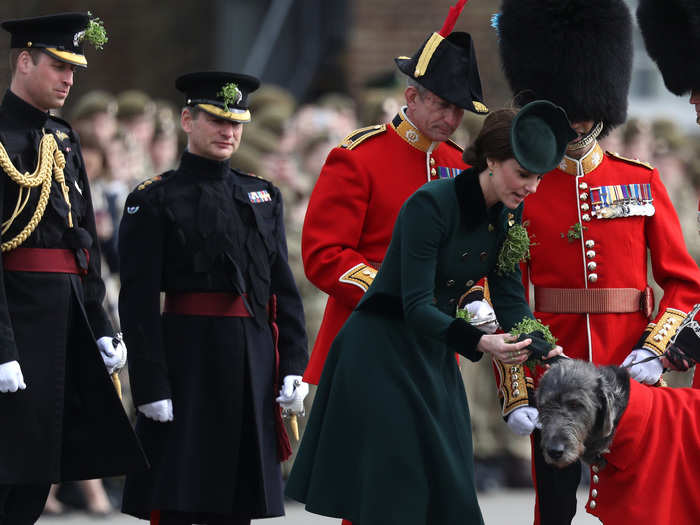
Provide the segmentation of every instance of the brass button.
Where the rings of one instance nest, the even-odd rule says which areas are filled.
[[[579,197],[581,199],[579,200],[586,201],[588,198],[588,194],[586,192],[582,192]]]
[[[512,380],[515,381],[519,379],[519,377],[517,373],[514,373],[512,376]]]
[[[474,284],[474,281],[472,280],[468,280],[465,284],[465,285],[467,288],[471,288]]]
[[[455,285],[455,281],[451,279],[447,281],[446,284],[447,287],[453,287]]]
[[[596,507],[596,502],[597,501],[593,500],[589,503],[589,507],[592,509],[595,509]]]
[[[469,251],[465,251],[465,252],[461,254],[461,257],[463,261],[467,261],[465,260],[469,257],[470,253]]]
[[[519,382],[517,381],[513,381],[512,386],[513,389],[515,390],[519,388]]]
[[[595,241],[593,240],[586,240],[585,243],[586,248],[593,248],[595,245]]]
[[[597,263],[593,261],[587,263],[587,267],[589,271],[592,271],[596,270],[597,266]]]
[[[582,181],[579,185],[579,188],[583,190],[587,189],[588,187],[587,183],[583,182]]]
[[[513,392],[514,397],[515,396],[519,396],[520,395],[520,391],[517,389],[516,388]]]
[[[514,373],[518,371],[518,367],[514,366],[512,367],[511,368],[511,373]]]
[[[599,477],[596,475],[595,474],[592,478],[592,480],[594,484],[598,484],[599,482]]]
[[[586,256],[590,259],[594,258],[596,254],[597,253],[593,250],[589,250],[586,252]]]
[[[594,473],[598,473],[599,471],[599,467],[597,465],[593,465],[591,468]],[[597,480],[594,480],[594,482],[597,482]]]
[[[597,282],[598,278],[597,274],[596,273],[592,273],[588,275],[588,281],[593,283]]]
[[[435,176],[436,174],[436,170],[435,168],[431,168],[430,172],[431,174],[431,175]]]
[[[592,219],[591,218],[589,214],[583,214],[582,216],[582,220],[586,222],[588,222]]]
[[[432,156],[430,159],[430,165],[433,166],[435,165],[435,160]]]
[[[595,498],[598,496],[598,493],[597,489],[592,489],[591,494],[592,497]]]
[[[486,261],[488,257],[488,253],[486,252],[481,252],[480,255],[480,259],[483,263],[484,262]]]
[[[663,338],[662,336],[657,334],[653,338],[655,342],[660,342]]]
[[[591,208],[590,207],[587,203],[583,203],[581,206],[581,210],[586,211],[587,211]]]

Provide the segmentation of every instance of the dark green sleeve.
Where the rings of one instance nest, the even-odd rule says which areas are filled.
[[[400,222],[395,234],[400,234],[401,250],[401,283],[404,314],[406,322],[412,329],[432,338],[442,341],[455,351],[474,361],[480,359],[482,354],[476,348],[482,333],[462,319],[456,319],[439,310],[434,304],[437,260],[441,244],[446,240],[448,233],[445,218],[449,211],[439,204],[431,193],[419,190],[405,204],[399,218]]]

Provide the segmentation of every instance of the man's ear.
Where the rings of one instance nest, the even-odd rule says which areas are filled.
[[[32,66],[34,65],[33,59],[30,52],[26,50],[22,50],[18,56],[15,70],[23,74],[27,74]]]
[[[415,103],[416,99],[419,95],[418,89],[414,86],[407,86],[404,93],[407,104],[410,109]]]
[[[182,130],[186,133],[190,133],[192,130],[192,120],[193,122],[192,112],[187,108],[183,108],[181,114],[181,120],[180,118]]]

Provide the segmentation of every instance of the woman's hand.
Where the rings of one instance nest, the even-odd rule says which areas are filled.
[[[495,358],[507,364],[520,364],[527,360],[529,353],[525,348],[533,341],[529,338],[519,342],[511,342],[517,340],[517,337],[510,334],[505,333],[503,334],[483,335],[480,340],[477,346],[477,350],[490,354]]]

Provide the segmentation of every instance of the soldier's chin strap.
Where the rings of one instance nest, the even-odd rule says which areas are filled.
[[[571,142],[567,145],[567,151],[580,150],[589,147],[597,138],[602,131],[603,127],[603,121],[598,121],[586,135],[582,137],[575,141]]]

